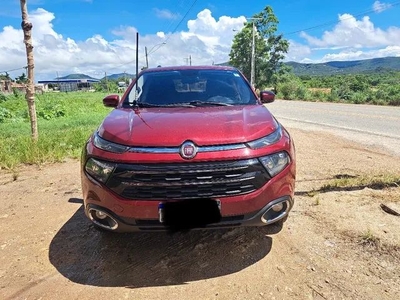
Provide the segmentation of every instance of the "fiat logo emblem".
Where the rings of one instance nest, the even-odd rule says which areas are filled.
[[[191,159],[195,157],[197,153],[198,150],[196,145],[192,142],[188,141],[188,142],[183,143],[180,148],[180,153],[181,157],[187,159]]]

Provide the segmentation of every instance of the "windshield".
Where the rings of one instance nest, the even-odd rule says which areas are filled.
[[[186,70],[162,71],[145,73],[138,78],[137,82],[130,91],[124,103],[125,106],[135,105],[135,99],[138,105],[144,107],[173,106],[214,106],[245,105],[256,104],[257,100],[250,87],[239,72],[235,70],[192,70]]]

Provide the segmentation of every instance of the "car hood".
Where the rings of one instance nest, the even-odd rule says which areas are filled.
[[[185,141],[190,140],[199,146],[230,144],[246,142],[260,138],[273,132],[276,126],[276,122],[267,108],[262,105],[252,105],[250,106],[210,107],[186,108],[182,107],[168,108],[114,109],[105,119],[99,128],[99,135],[109,141],[124,145],[149,147],[156,146],[172,147],[181,145]]]

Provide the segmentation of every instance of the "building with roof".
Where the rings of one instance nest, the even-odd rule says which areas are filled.
[[[46,80],[38,81],[39,84],[43,84],[43,89],[44,91],[53,90],[58,90],[62,92],[79,91],[84,91],[93,90],[93,84],[100,82],[100,80],[96,79],[56,79],[54,80]]]

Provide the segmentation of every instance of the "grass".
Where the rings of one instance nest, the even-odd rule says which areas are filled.
[[[367,187],[373,189],[380,189],[392,187],[400,187],[400,174],[383,174],[381,175],[370,175],[354,176],[344,177],[340,176],[323,185],[318,191],[321,192],[333,191],[350,190],[357,190],[362,189]]]
[[[360,244],[367,246],[379,247],[380,243],[380,239],[374,235],[370,229],[367,230],[367,231],[360,235]]]
[[[316,206],[320,205],[320,200],[319,196],[316,196],[314,202],[314,206]]]
[[[348,191],[361,190],[365,188],[370,188],[374,190],[379,190],[391,188],[395,188],[395,191],[391,192],[390,190],[387,190],[389,194],[387,195],[390,201],[400,201],[400,195],[397,190],[400,186],[400,174],[392,174],[389,173],[385,174],[372,175],[374,174],[351,176],[353,175],[341,175],[341,174],[334,176],[334,178],[323,185],[319,188],[304,192],[305,196],[312,198],[316,197],[313,205],[318,206],[320,203],[319,194],[334,191]],[[379,198],[381,197],[380,193],[378,196],[374,195]]]
[[[60,161],[68,157],[73,158],[78,158],[85,142],[90,135],[100,124],[103,119],[112,109],[104,107],[102,103],[103,93],[71,92],[69,93],[48,93],[36,96],[36,107],[38,118],[39,139],[37,143],[32,142],[30,135],[30,124],[27,115],[27,105],[23,95],[8,95],[6,101],[0,102],[0,112],[7,112],[6,117],[0,118],[0,168],[13,169],[21,164],[37,164]]]

